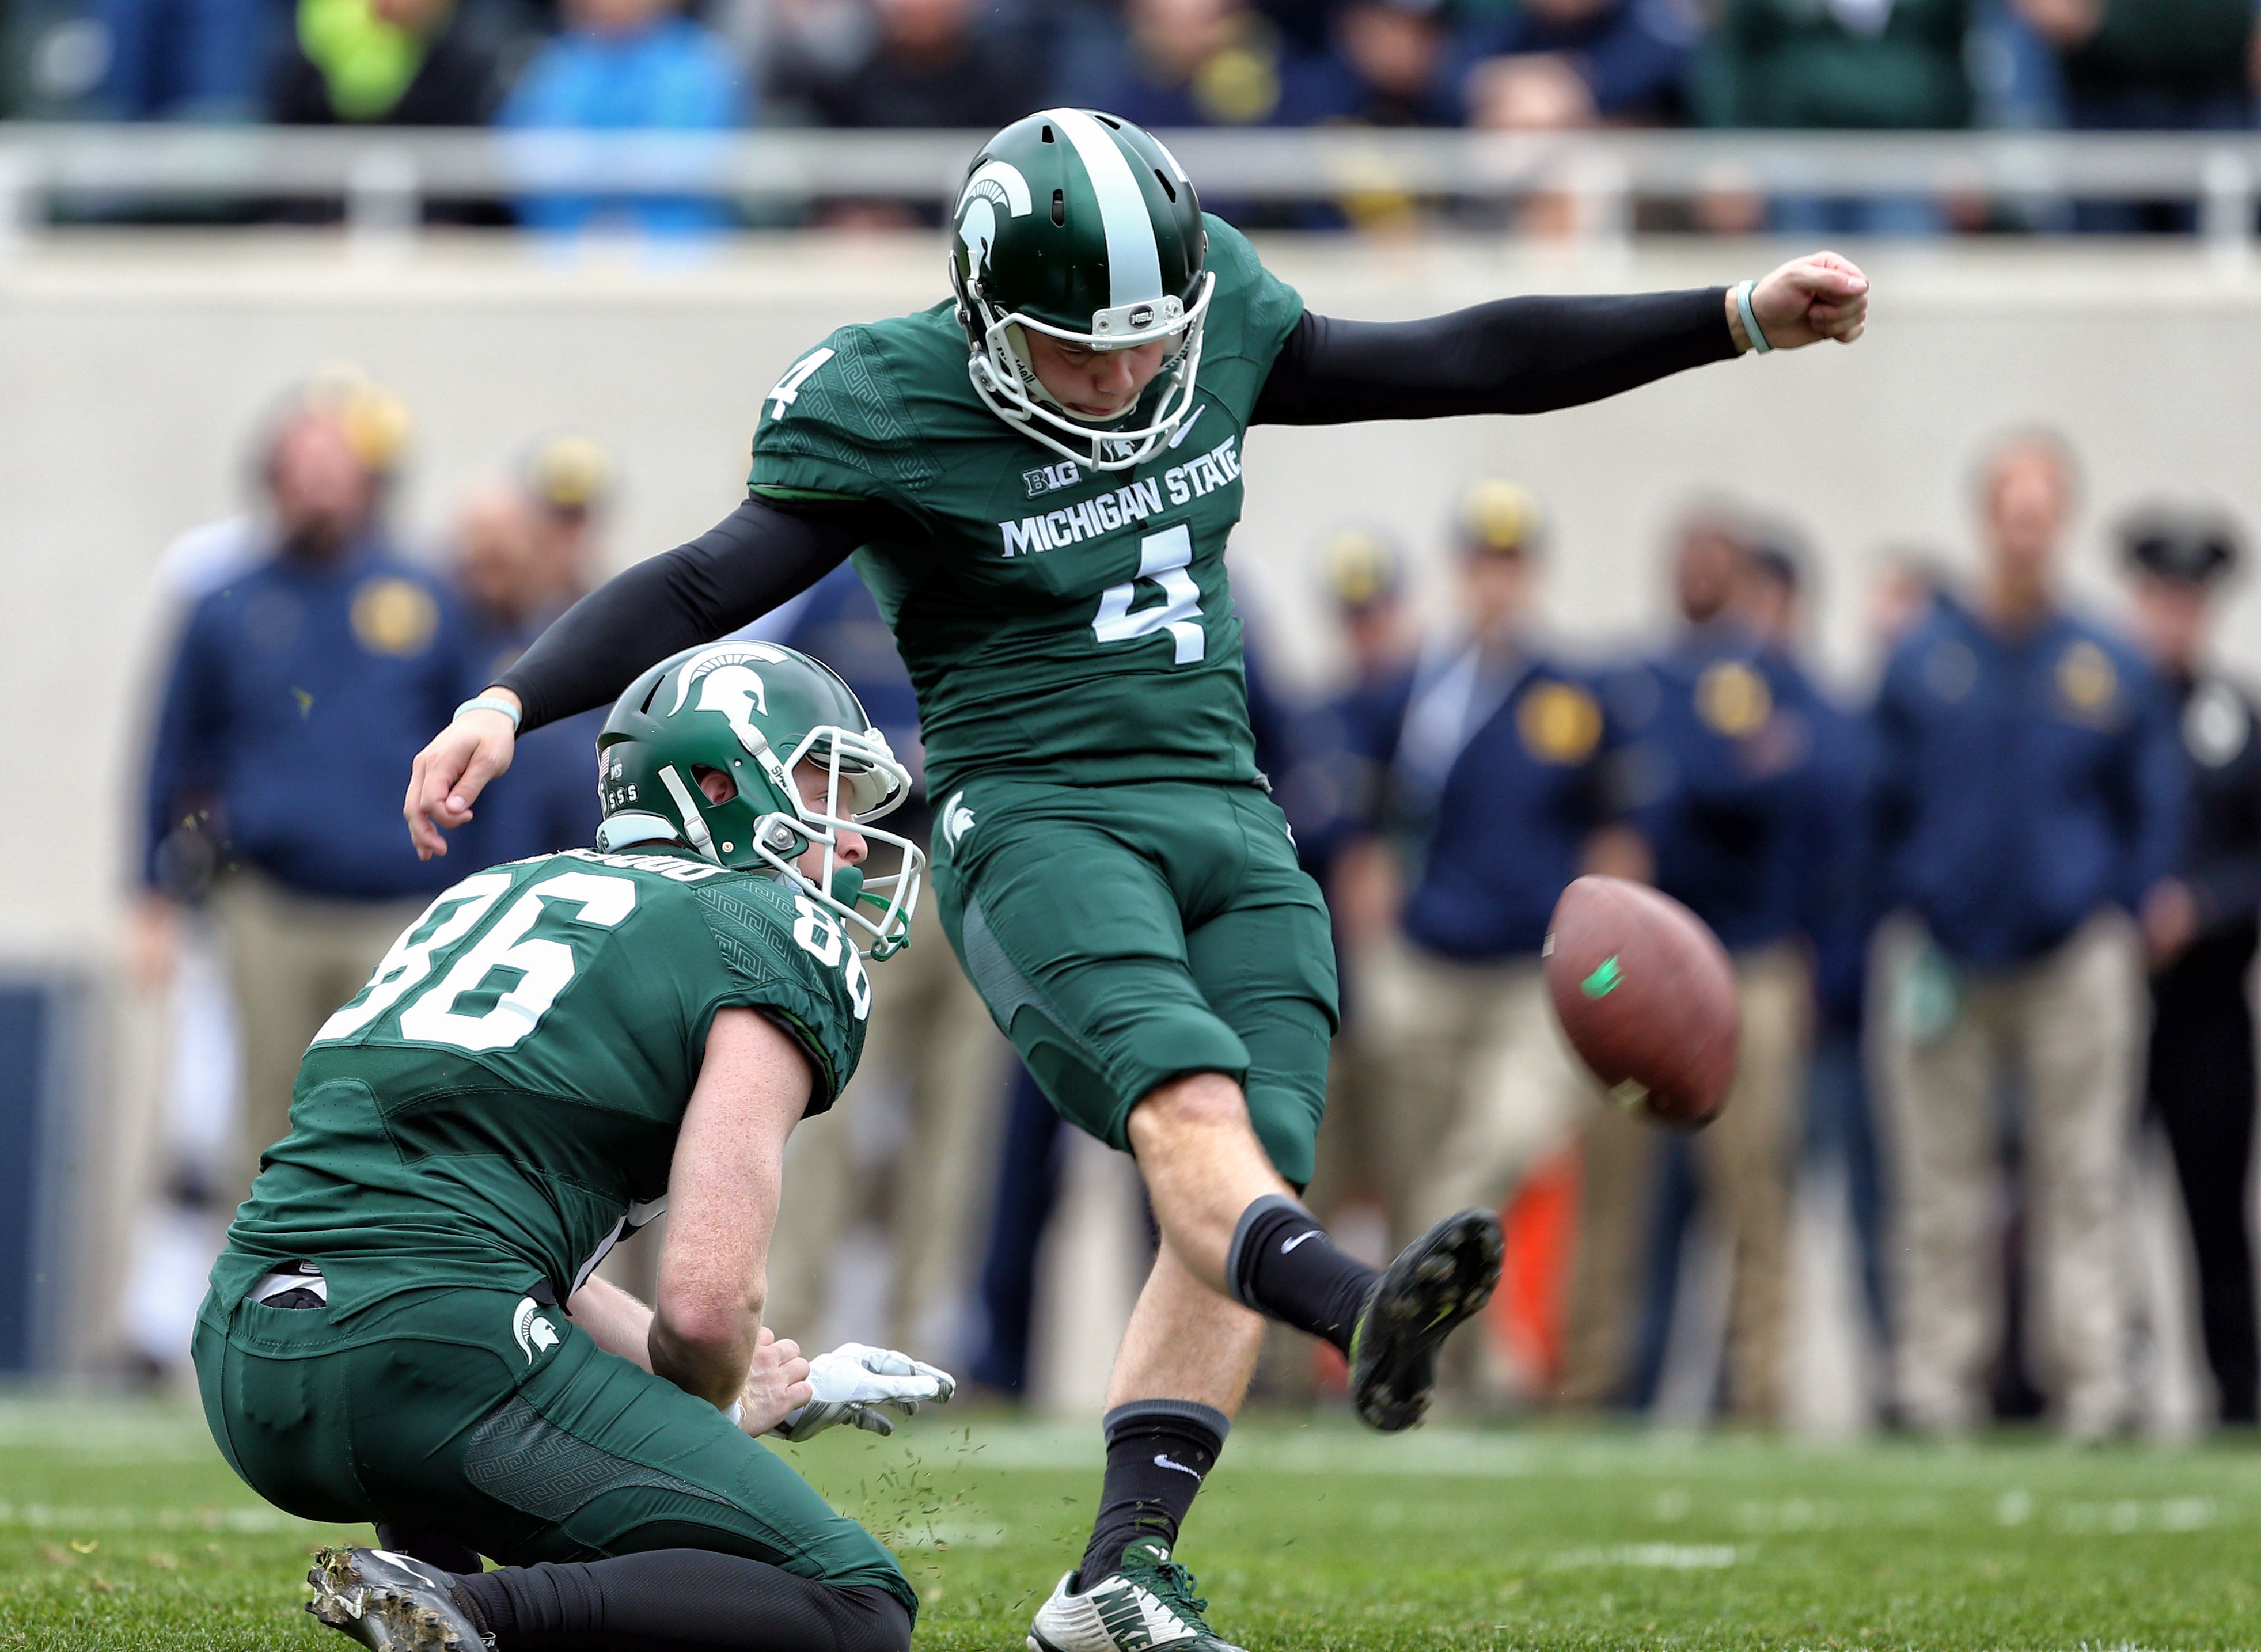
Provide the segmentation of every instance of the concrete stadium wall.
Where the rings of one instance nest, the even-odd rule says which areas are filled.
[[[248,435],[280,388],[324,359],[350,357],[406,395],[419,432],[399,514],[413,540],[435,544],[462,491],[549,430],[585,431],[620,456],[626,487],[609,541],[615,565],[667,547],[719,518],[740,495],[747,442],[762,395],[796,355],[838,322],[915,307],[942,294],[937,241],[749,238],[697,262],[664,263],[618,248],[571,255],[522,245],[437,242],[395,257],[356,253],[339,238],[100,234],[39,242],[0,263],[0,675],[18,805],[0,812],[0,959],[106,975],[116,959],[148,698],[171,620],[152,585],[156,557],[172,535],[240,504]],[[2135,500],[2163,493],[2212,497],[2261,524],[2261,475],[2250,461],[2261,376],[2261,277],[2182,248],[1975,249],[1952,246],[1874,251],[1875,320],[1860,346],[1717,366],[1601,406],[1537,419],[1256,433],[1249,443],[1247,514],[1234,550],[1245,598],[1287,676],[1316,679],[1331,660],[1308,557],[1326,529],[1353,520],[1393,526],[1428,558],[1461,484],[1484,472],[1525,478],[1547,498],[1559,526],[1548,602],[1563,632],[1598,642],[1629,639],[1661,620],[1658,548],[1676,512],[1697,492],[1721,490],[1802,524],[1821,557],[1820,640],[1834,669],[1859,672],[1864,571],[1879,546],[1911,542],[1965,555],[1967,469],[1977,443],[2002,426],[2046,419],[2071,435],[2089,470],[2078,576],[2100,603],[2114,596],[2100,526]],[[1267,258],[1325,312],[1379,317],[1419,314],[1505,293],[1698,284],[1761,271],[1784,249],[1752,244],[1660,244],[1588,257],[1475,241],[1367,245],[1289,238],[1267,246]],[[2229,636],[2246,666],[2261,671],[2261,591],[2241,592]]]

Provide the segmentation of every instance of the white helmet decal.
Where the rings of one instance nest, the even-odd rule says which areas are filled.
[[[790,657],[784,651],[769,644],[750,642],[716,643],[700,651],[685,663],[677,674],[675,696],[668,712],[671,715],[682,708],[692,688],[713,672],[728,666],[743,666],[753,663],[784,664]],[[702,698],[700,709],[714,709],[710,705]]]
[[[960,196],[958,212],[960,239],[967,249],[969,269],[977,277],[985,271],[996,233],[996,211],[1001,206],[1013,217],[1027,216],[1033,207],[1025,176],[1009,162],[993,159],[971,175]]]
[[[718,713],[725,716],[741,743],[750,753],[759,754],[768,750],[767,738],[752,724],[750,708],[766,716],[765,687],[761,678],[746,665],[732,664],[720,666],[704,676],[697,710]]]

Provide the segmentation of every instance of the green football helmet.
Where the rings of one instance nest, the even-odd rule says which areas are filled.
[[[1205,269],[1207,235],[1194,185],[1168,149],[1141,128],[1100,111],[1056,108],[1029,116],[996,133],[973,159],[957,204],[950,276],[971,348],[969,372],[977,394],[1001,419],[1042,446],[1095,471],[1128,469],[1152,456],[1193,407],[1203,324],[1215,278]],[[1044,388],[1030,363],[1025,335],[1031,330],[1102,352],[1170,340],[1163,369],[1134,408],[1103,425],[1077,419]]]
[[[621,696],[598,737],[599,794],[604,814],[596,844],[607,853],[659,840],[683,844],[717,866],[772,871],[841,919],[851,941],[873,959],[885,959],[907,944],[927,860],[918,845],[871,824],[899,806],[910,791],[910,778],[846,683],[820,662],[788,648],[756,641],[729,641],[685,650],[650,669]],[[836,864],[843,830],[898,851],[900,870],[867,880],[858,869]],[[793,774],[803,761],[819,765],[827,776],[822,804],[805,802]],[[706,769],[729,775],[736,793],[726,802],[710,802],[700,783]],[[824,849],[821,877],[811,879],[795,864],[813,845]]]

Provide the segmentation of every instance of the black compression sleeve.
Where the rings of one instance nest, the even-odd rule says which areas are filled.
[[[1533,413],[1591,402],[1698,364],[1731,358],[1737,353],[1725,316],[1723,289],[1623,296],[1513,298],[1424,320],[1389,323],[1340,320],[1306,312],[1277,357],[1254,409],[1252,422],[1306,425],[1489,413]]]
[[[712,640],[750,621],[815,584],[859,545],[878,538],[915,535],[917,530],[893,508],[860,500],[779,500],[754,494],[716,527],[674,549],[635,565],[582,599],[549,627],[496,683],[519,695],[525,709],[520,733],[609,702],[649,666],[683,649]]]

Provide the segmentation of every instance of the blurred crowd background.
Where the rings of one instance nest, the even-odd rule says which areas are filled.
[[[1966,129],[2232,132],[2252,126],[2261,56],[2249,0],[20,0],[8,10],[0,115],[39,119],[701,133],[743,127],[987,129],[1054,102],[1102,107],[1153,128],[1459,128],[1523,133],[1648,127],[1901,132]],[[1644,228],[1917,233],[1990,230],[2179,231],[2196,222],[2188,200],[2002,201],[1971,193],[1759,194],[1730,167],[1692,198],[1644,206]],[[719,227],[753,210],[714,198],[550,197],[446,202],[433,212],[449,221],[576,228],[604,217],[677,233]],[[1386,191],[1324,205],[1213,201],[1243,224],[1326,227],[1403,219],[1407,204]],[[900,223],[933,210],[895,201],[822,199],[753,212],[762,223]],[[306,217],[305,202],[166,208],[190,216]],[[108,198],[76,209],[103,219],[151,213]]]
[[[2250,975],[2261,912],[2261,724],[2211,632],[2247,555],[2245,525],[2203,500],[2092,497],[2068,440],[2038,426],[2001,431],[1966,455],[1966,535],[1956,545],[1886,542],[1867,563],[1863,657],[1824,669],[1814,658],[1813,587],[1828,558],[1796,522],[1719,493],[1686,498],[1651,561],[1669,628],[1638,643],[1550,623],[1549,572],[1580,556],[1531,478],[1467,475],[1446,521],[1378,509],[1315,537],[1286,562],[1323,615],[1331,676],[1282,678],[1264,604],[1243,600],[1260,756],[1334,911],[1346,1009],[1313,1203],[1346,1241],[1378,1258],[1450,1210],[1500,1208],[1511,1235],[1506,1285],[1481,1329],[1456,1341],[1444,1404],[1453,1416],[1644,1413],[1771,1429],[1815,1413],[1795,1390],[1827,1382],[1841,1424],[1949,1435],[2034,1418],[2084,1440],[2157,1424],[2161,1374],[2190,1346],[2183,1426],[2252,1426],[2258,1399],[2249,1199],[2255,1093]],[[340,363],[283,393],[249,434],[246,510],[182,533],[157,562],[166,614],[141,724],[131,967],[167,1030],[162,1074],[104,1136],[128,1160],[117,1322],[103,1340],[113,1376],[174,1383],[218,1231],[283,1122],[298,1052],[427,898],[478,866],[590,841],[594,713],[528,737],[446,860],[418,863],[398,816],[409,758],[431,732],[600,574],[621,477],[607,449],[578,434],[530,429],[513,465],[453,499],[440,543],[409,544],[394,505],[417,423],[395,391]],[[879,1340],[951,1364],[987,1402],[1084,1404],[1075,1371],[1103,1368],[1153,1234],[1123,1164],[1059,1125],[965,983],[928,912],[911,951],[876,970],[872,1044],[843,1105],[794,1136],[768,1317],[804,1340]],[[1561,1044],[1539,974],[1554,900],[1584,869],[1647,879],[1694,908],[1732,950],[1743,995],[1741,1066],[1724,1117],[1696,1137],[1662,1134],[1610,1105]],[[870,597],[849,566],[753,628],[839,669],[901,753],[919,752],[915,702]],[[1339,1404],[1340,1363],[1283,1333],[1266,1358],[1260,1395],[1282,1405]],[[2070,547],[2101,536],[2117,571],[2100,602],[2067,582]],[[633,1286],[657,1246],[649,1239],[609,1263]]]

